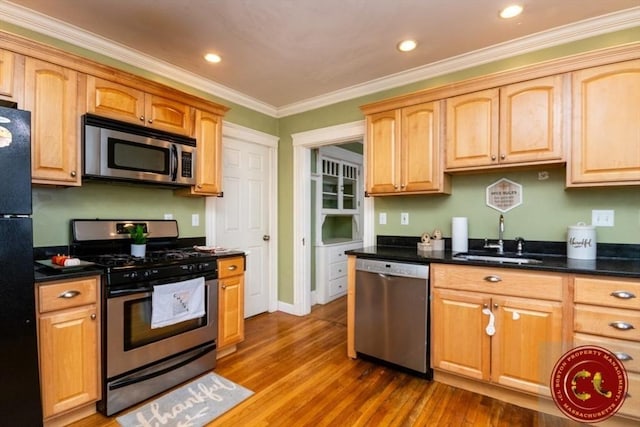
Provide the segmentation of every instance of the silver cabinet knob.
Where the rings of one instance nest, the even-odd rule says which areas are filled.
[[[74,178],[77,176],[77,172],[75,170],[70,172],[70,176]]]

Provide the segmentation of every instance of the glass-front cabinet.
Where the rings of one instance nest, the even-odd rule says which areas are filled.
[[[328,211],[338,211],[344,213],[350,212],[355,213],[358,209],[358,202],[357,198],[359,171],[359,166],[345,161],[332,159],[321,156],[319,159],[321,168],[322,190],[322,204],[321,208],[324,213],[328,213]]]

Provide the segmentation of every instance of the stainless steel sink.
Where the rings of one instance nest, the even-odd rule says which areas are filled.
[[[498,263],[530,264],[542,264],[542,260],[533,258],[522,257],[516,256],[492,255],[480,255],[464,253],[454,255],[455,260],[456,259],[472,261],[482,261]]]

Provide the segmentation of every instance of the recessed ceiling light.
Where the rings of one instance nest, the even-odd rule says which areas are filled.
[[[221,62],[221,58],[219,55],[212,53],[207,53],[204,57],[205,60],[212,63],[217,63]]]
[[[417,45],[416,41],[412,40],[404,40],[397,45],[398,50],[402,51],[403,52],[407,52],[411,51],[415,49]]]
[[[519,15],[523,10],[523,7],[520,5],[510,5],[501,10],[500,15],[501,18],[507,19],[512,18]]]

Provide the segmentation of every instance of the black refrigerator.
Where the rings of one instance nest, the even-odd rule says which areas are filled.
[[[0,106],[0,426],[42,426],[42,414],[38,362],[34,274],[31,179],[31,151],[30,112]]]

